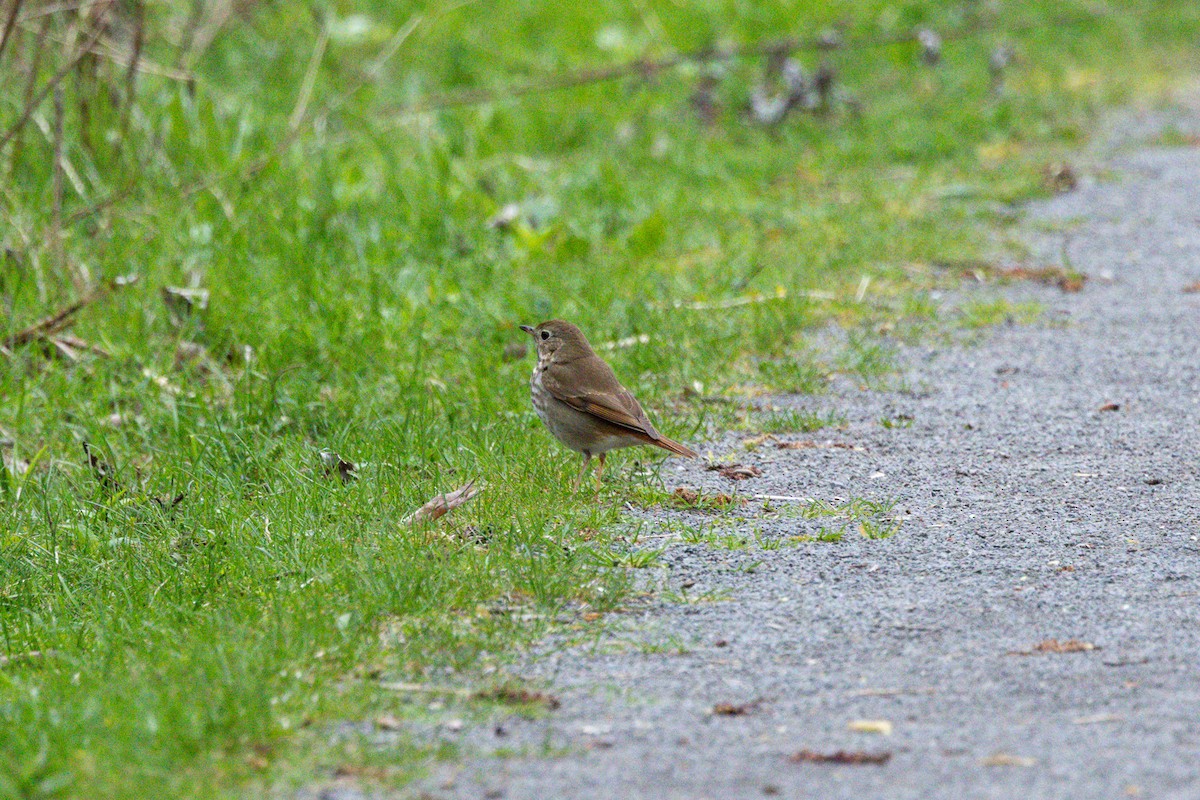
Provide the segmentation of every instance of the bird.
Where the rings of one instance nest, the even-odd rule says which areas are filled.
[[[532,403],[536,413],[552,434],[567,447],[583,454],[584,462],[576,487],[586,472],[592,457],[597,456],[599,464],[594,477],[599,488],[607,451],[638,445],[652,445],[686,458],[697,458],[698,454],[689,448],[660,434],[630,392],[621,385],[610,366],[597,355],[580,329],[569,322],[555,319],[543,322],[535,326],[521,325],[520,329],[533,337],[536,343],[537,360],[530,382]]]

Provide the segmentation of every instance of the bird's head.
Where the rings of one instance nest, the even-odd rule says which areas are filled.
[[[536,343],[539,361],[554,359],[558,361],[567,361],[590,355],[593,351],[587,340],[578,327],[564,320],[550,320],[534,326],[523,325],[519,328],[531,335]]]

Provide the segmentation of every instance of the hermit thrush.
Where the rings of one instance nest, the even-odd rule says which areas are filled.
[[[685,457],[694,458],[698,455],[688,448],[658,433],[636,400],[618,381],[609,365],[596,354],[581,331],[573,324],[559,320],[550,320],[533,327],[522,325],[521,329],[533,336],[536,342],[538,359],[530,382],[533,406],[537,414],[553,435],[569,448],[583,454],[585,471],[593,454],[599,458],[596,480],[598,484],[608,450],[643,444],[653,445]]]

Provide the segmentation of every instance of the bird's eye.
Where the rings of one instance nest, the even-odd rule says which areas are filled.
[[[550,337],[550,332],[545,330],[543,330],[540,335],[542,340],[548,340]]]

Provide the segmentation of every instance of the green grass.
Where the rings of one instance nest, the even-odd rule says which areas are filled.
[[[50,93],[0,154],[0,342],[101,280],[136,273],[139,281],[86,308],[70,333],[111,354],[59,360],[30,345],[0,353],[0,492],[0,655],[0,797],[225,797],[326,779],[340,766],[373,781],[405,783],[428,761],[457,755],[417,741],[383,752],[329,735],[333,723],[433,713],[381,681],[486,684],[488,670],[549,628],[620,608],[639,584],[629,568],[653,564],[654,550],[622,550],[621,504],[659,482],[630,475],[621,456],[602,495],[569,489],[578,464],[544,433],[529,407],[520,325],[557,315],[579,323],[595,343],[647,337],[607,356],[667,434],[695,441],[722,417],[695,394],[734,399],[768,389],[815,391],[836,370],[872,381],[889,368],[887,338],[914,336],[938,323],[931,273],[913,266],[979,256],[1005,204],[1043,194],[1041,166],[1084,140],[1103,107],[1151,99],[1194,70],[1200,11],[1192,2],[1064,2],[977,4],[843,0],[825,4],[705,3],[241,4],[204,48],[213,6],[169,3],[147,6],[144,55],[163,69],[138,75],[131,107],[123,65],[87,57]],[[746,124],[739,109],[762,71],[762,58],[728,60],[718,69],[716,121],[705,125],[688,105],[702,66],[507,98],[506,88],[581,67],[817,31],[838,21],[851,42],[931,25],[947,33],[970,23],[963,8],[979,8],[982,31],[947,42],[941,66],[921,67],[913,43],[828,53],[860,110],[797,115],[774,129]],[[0,59],[0,136],[19,122],[27,98],[65,65],[73,13],[51,14],[44,55],[35,57],[40,19],[26,19]],[[486,483],[480,497],[430,529],[411,530],[399,521],[431,497],[476,477]],[[826,365],[810,345],[815,331],[831,323],[852,331],[850,348]],[[196,285],[210,291],[207,309],[172,317],[159,291]],[[1004,40],[1020,53],[1000,95],[989,92],[988,52]],[[120,3],[108,34],[115,50],[129,49],[138,3]],[[442,110],[414,111],[431,97],[494,90],[501,99]],[[326,476],[319,452],[328,449],[360,465],[355,482]],[[100,481],[81,450],[85,440],[114,475]],[[487,225],[510,202],[522,210],[507,229]],[[980,304],[967,319],[990,325],[999,312]],[[798,54],[811,72],[821,55]]]
[[[835,428],[847,424],[844,416],[831,412],[822,413],[806,410],[784,409],[770,412],[754,418],[748,422],[747,427],[757,432],[768,434],[808,433],[831,427]]]

